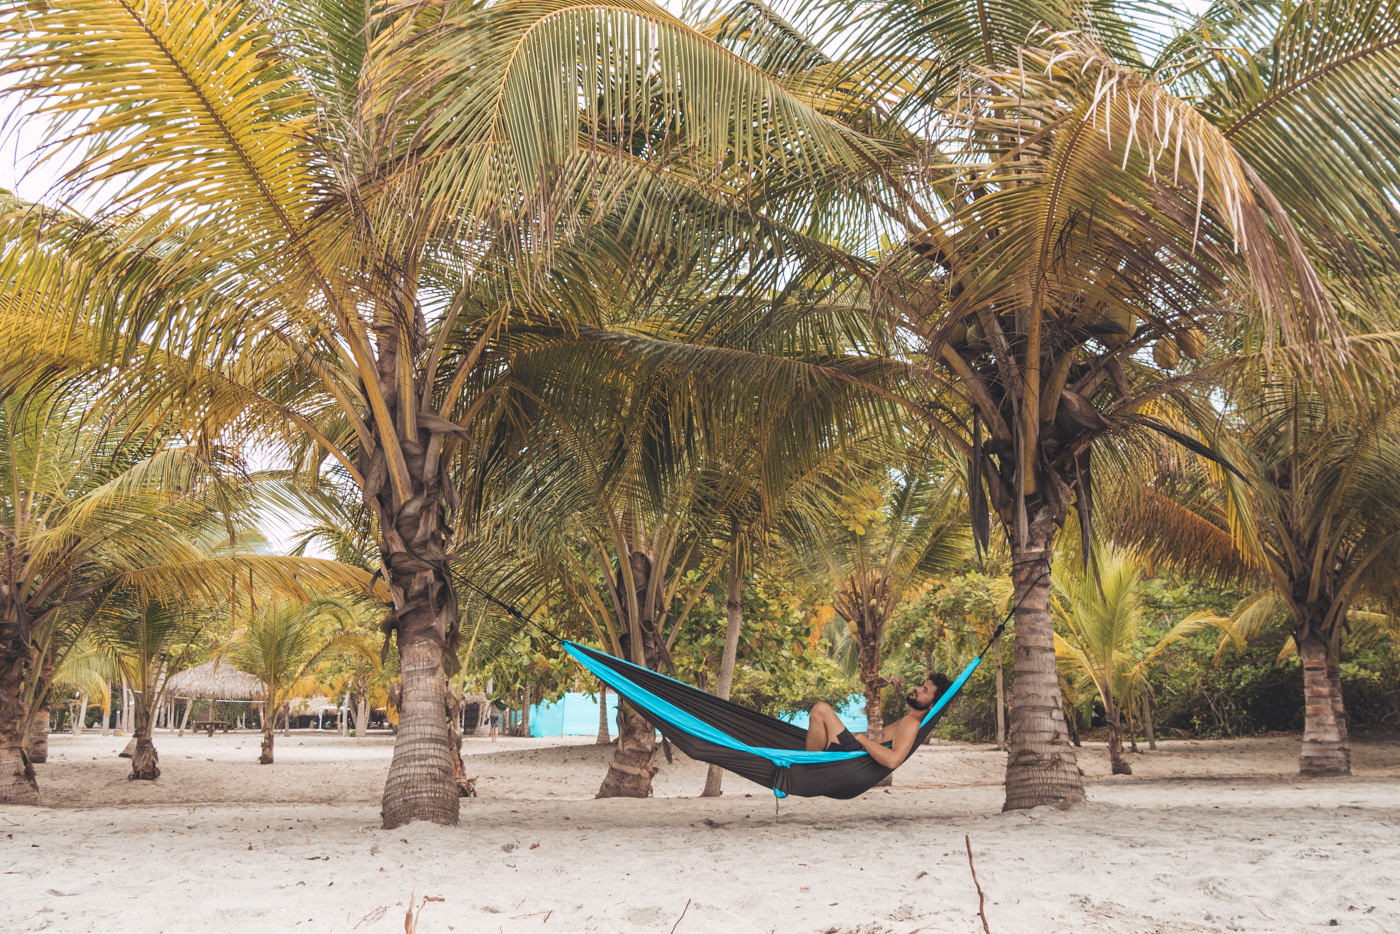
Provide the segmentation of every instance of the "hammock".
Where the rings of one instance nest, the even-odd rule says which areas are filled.
[[[806,729],[742,707],[648,669],[563,638],[561,645],[574,659],[641,711],[666,738],[690,757],[716,765],[770,788],[778,799],[790,795],[847,799],[860,795],[894,771],[880,764],[865,751],[806,751]],[[911,752],[926,740],[943,712],[981,662],[981,655],[971,661],[933,704],[921,720]]]

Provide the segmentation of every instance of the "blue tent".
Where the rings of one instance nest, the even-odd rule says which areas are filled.
[[[558,701],[532,705],[530,713],[530,734],[535,737],[569,735],[596,735],[598,729],[599,711],[597,695],[570,691]],[[864,696],[857,694],[849,697],[846,702],[837,712],[843,723],[852,733],[865,731],[868,725],[864,710]],[[617,736],[616,717],[618,696],[610,691],[607,696],[610,735]],[[806,727],[809,717],[804,710],[801,714],[783,718],[801,727]]]

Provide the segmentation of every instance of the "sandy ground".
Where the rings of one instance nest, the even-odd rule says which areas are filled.
[[[964,839],[969,837],[990,932],[1400,931],[1400,741],[1359,742],[1351,779],[1306,782],[1296,778],[1296,736],[1224,742],[1173,741],[1131,758],[1137,775],[1110,778],[1102,746],[1081,750],[1090,801],[1076,808],[1000,814],[1003,755],[987,747],[934,742],[896,773],[896,785],[849,802],[789,799],[777,815],[770,792],[730,775],[721,799],[699,799],[704,766],[684,759],[661,768],[652,800],[593,800],[609,751],[582,740],[467,739],[465,751],[482,797],[464,800],[460,826],[378,829],[378,803],[392,740],[300,733],[277,739],[277,765],[259,767],[255,734],[179,737],[157,734],[163,774],[157,783],[127,782],[120,737],[54,735],[49,763],[38,767],[44,806],[0,809],[0,932],[408,932],[735,932],[977,932],[983,929]]]

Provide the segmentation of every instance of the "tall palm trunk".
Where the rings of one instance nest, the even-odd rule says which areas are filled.
[[[27,718],[22,698],[24,678],[30,657],[30,630],[22,609],[13,598],[13,585],[0,580],[0,803],[35,804],[38,800],[38,789],[34,771],[24,748]]]
[[[618,708],[618,744],[596,797],[649,797],[652,791],[651,780],[657,770],[654,763],[657,744],[654,727],[646,717],[621,698]],[[651,557],[640,551],[632,551],[628,557],[638,616],[624,621],[623,653],[625,657],[652,670],[660,668],[661,645],[647,597],[654,565]],[[626,593],[622,582],[626,580],[619,567],[617,576],[619,592]],[[623,606],[634,605],[624,601]]]
[[[1131,768],[1124,756],[1122,737],[1122,728],[1120,712],[1111,690],[1106,690],[1104,698],[1105,704],[1105,714],[1108,732],[1108,748],[1112,774],[1119,774],[1128,775],[1132,774]]]
[[[354,723],[355,737],[357,741],[363,740],[367,734],[369,713],[367,693],[363,693],[357,698],[354,709]]]
[[[34,683],[28,686],[30,704],[26,718],[25,735],[25,753],[31,763],[38,764],[47,762],[48,745],[51,716],[49,690],[54,668],[54,660],[51,653],[40,653],[37,646],[31,649],[30,672],[36,675]]]
[[[398,505],[382,447],[365,455],[365,498],[379,520],[381,560],[393,599],[390,625],[397,634],[402,672],[398,730],[382,801],[382,825],[387,830],[418,819],[455,826],[460,811],[447,712],[448,668],[457,627],[458,608],[447,559],[447,501],[451,488],[438,439],[425,445],[416,438],[399,439],[413,486],[407,502]]]
[[[995,690],[996,714],[996,748],[1003,751],[1006,747],[1006,705],[1003,642],[998,639],[996,651]]]
[[[29,713],[25,741],[25,750],[30,762],[38,764],[47,762],[51,716],[52,712],[47,697]]]
[[[152,740],[153,712],[150,704],[146,702],[148,693],[142,695],[142,700],[135,705],[133,730],[135,746],[131,755],[131,773],[129,778],[133,780],[154,780],[159,777],[158,756]]]
[[[269,701],[272,696],[264,684],[264,692],[260,720],[262,734],[259,759],[259,764],[274,764],[274,748],[277,717],[277,708]],[[210,719],[214,719],[211,712]]]
[[[727,593],[725,639],[721,658],[716,695],[725,701],[730,698],[737,659],[737,646],[742,624],[742,578],[740,572],[739,542],[735,537]],[[701,797],[721,796],[722,792],[722,780],[723,772],[718,766],[710,764]]]
[[[858,637],[859,659],[859,676],[864,688],[866,714],[868,722],[867,734],[870,739],[878,743],[883,741],[883,723],[881,695],[885,682],[879,675],[880,661],[880,629],[874,620],[867,620],[860,628]]]
[[[81,692],[76,705],[76,716],[71,725],[71,733],[76,736],[82,734],[88,705],[88,695],[86,691]]]
[[[0,646],[0,804],[37,804],[38,790],[34,771],[24,748],[27,719],[21,695],[28,656],[28,646],[20,646],[16,652],[15,639],[7,638]],[[7,630],[18,628],[16,623],[7,622],[1,625]]]
[[[596,745],[608,745],[611,741],[609,726],[607,695],[607,689],[605,685],[600,685],[598,696],[599,710],[599,720],[598,731],[595,741]]]
[[[652,778],[657,770],[654,762],[657,745],[654,728],[649,720],[624,699],[620,699],[618,707],[618,745],[597,795],[598,798],[619,797],[649,797],[652,790]]]
[[[1339,691],[1334,692],[1334,682],[1329,671],[1329,650],[1327,640],[1312,629],[1297,639],[1303,670],[1305,711],[1304,732],[1299,772],[1306,776],[1350,775],[1349,758],[1337,712],[1340,702]]]
[[[1084,793],[1073,747],[1069,744],[1054,650],[1049,577],[1056,526],[1050,509],[1042,506],[1033,511],[1024,545],[1012,549],[1012,575],[1019,604],[1015,612],[1014,672],[1004,810],[1032,807],[1050,803],[1070,804],[1083,799]]]
[[[1143,721],[1149,749],[1155,751],[1157,748],[1152,710],[1152,705],[1150,688],[1144,680],[1142,687],[1141,700]]]
[[[1349,743],[1349,734],[1348,719],[1345,707],[1340,678],[1339,643],[1340,631],[1336,631],[1329,641],[1328,661],[1327,668],[1333,703],[1334,715],[1349,772],[1351,761],[1351,751]]]

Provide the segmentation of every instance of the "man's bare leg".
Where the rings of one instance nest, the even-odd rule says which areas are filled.
[[[811,709],[805,747],[808,751],[823,751],[845,728],[834,710],[828,703],[820,702]]]

